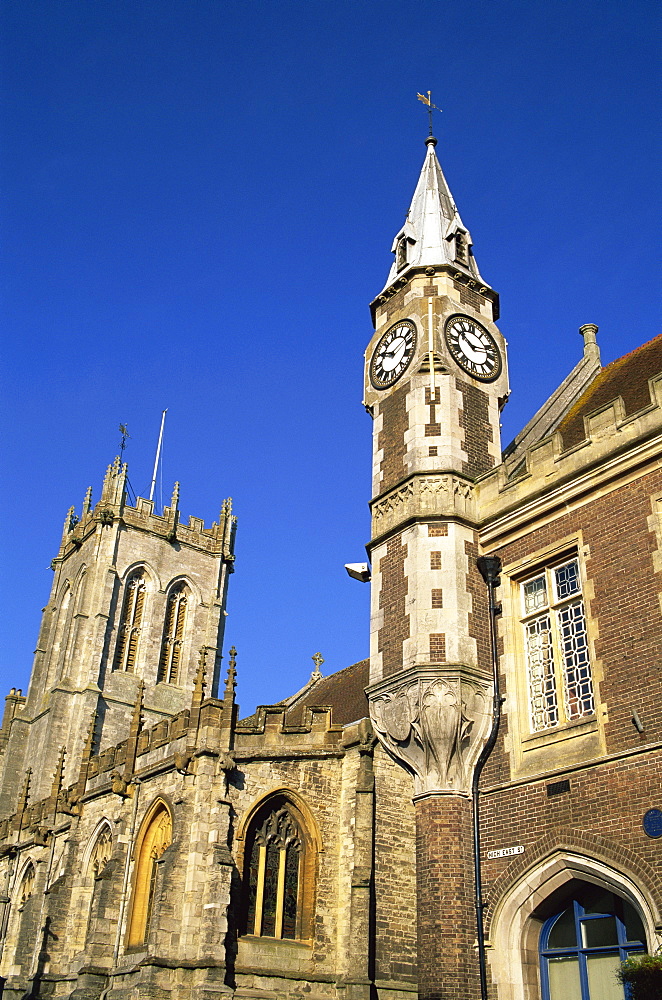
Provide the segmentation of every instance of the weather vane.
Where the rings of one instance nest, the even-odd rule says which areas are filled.
[[[119,429],[121,436],[120,450],[122,459],[123,461],[124,452],[126,445],[126,441],[130,436],[126,425],[122,423],[119,424]]]
[[[417,92],[417,98],[426,105],[429,117],[429,135],[433,136],[432,117],[432,111],[435,110],[443,111],[431,102],[431,91],[427,91],[427,96]]]

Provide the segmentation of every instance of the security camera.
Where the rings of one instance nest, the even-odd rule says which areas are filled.
[[[370,569],[367,563],[354,563],[350,564],[345,564],[345,569],[350,577],[361,582],[369,582],[371,578],[371,574]]]

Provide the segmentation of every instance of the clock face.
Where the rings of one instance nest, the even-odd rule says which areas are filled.
[[[475,379],[486,382],[494,381],[502,372],[502,361],[498,347],[493,337],[481,324],[465,315],[457,314],[448,318],[445,327],[445,340],[451,355],[460,368]]]
[[[391,386],[399,379],[409,366],[415,352],[417,340],[416,328],[412,320],[402,320],[388,329],[380,339],[373,353],[370,365],[370,380],[375,389],[383,389]]]

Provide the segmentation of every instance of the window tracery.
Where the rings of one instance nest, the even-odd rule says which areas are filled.
[[[278,939],[302,939],[310,936],[315,860],[313,846],[301,821],[290,803],[281,795],[265,804],[256,814],[248,829],[244,869],[245,903],[245,933]]]
[[[115,656],[114,669],[129,672],[134,672],[140,635],[146,589],[146,581],[143,571],[137,571],[126,581],[124,602],[118,632],[118,638]]]
[[[167,599],[166,614],[157,680],[174,684],[178,683],[181,654],[181,648],[183,639],[188,601],[188,594],[186,586],[182,583],[172,589]]]

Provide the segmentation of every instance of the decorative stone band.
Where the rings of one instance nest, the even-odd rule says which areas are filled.
[[[474,668],[460,664],[446,664],[433,667],[416,667],[367,688],[373,725],[383,746],[414,775],[416,797],[425,795],[454,794],[470,795],[473,767],[489,731],[492,696],[491,678]]]
[[[380,535],[411,517],[441,516],[446,517],[458,516],[474,520],[475,516],[474,487],[466,480],[453,474],[431,475],[416,474],[399,486],[371,502],[373,537]]]

